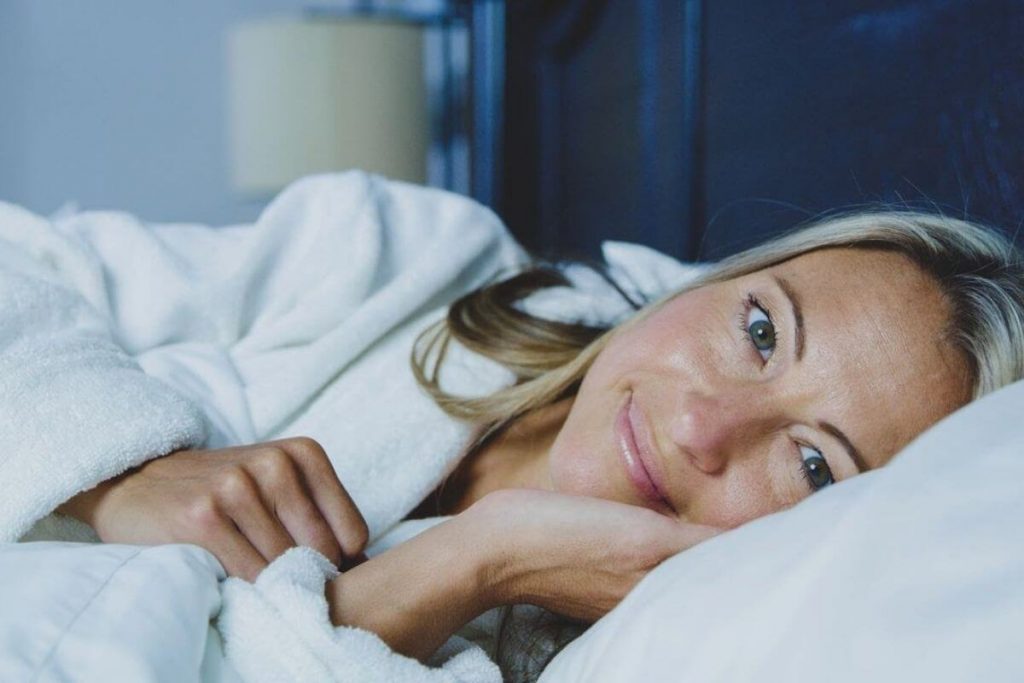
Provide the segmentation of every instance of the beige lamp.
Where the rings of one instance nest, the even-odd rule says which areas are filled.
[[[423,27],[413,23],[359,17],[355,18],[279,19],[246,23],[233,28],[228,37],[229,138],[232,182],[236,190],[247,195],[261,196],[275,193],[296,178],[312,173],[358,168],[417,183],[425,183],[429,128],[423,66]]]

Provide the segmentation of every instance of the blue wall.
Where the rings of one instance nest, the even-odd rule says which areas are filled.
[[[714,260],[744,249],[825,211],[876,203],[932,210],[992,223],[1024,245],[1024,72],[1021,49],[1024,32],[1024,1],[1015,0],[589,0],[582,2],[508,4],[505,178],[499,212],[525,247],[547,256],[598,256],[601,241],[615,239],[644,243],[687,260]]]
[[[46,214],[73,200],[83,209],[104,208],[123,209],[153,221],[192,221],[215,224],[249,221],[257,215],[263,204],[235,197],[229,185],[226,121],[224,39],[228,26],[246,19],[274,14],[294,14],[309,4],[292,0],[177,0],[173,3],[131,0],[4,0],[0,5],[0,198]]]

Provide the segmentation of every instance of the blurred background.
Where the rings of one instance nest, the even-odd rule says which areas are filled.
[[[356,166],[474,196],[494,208],[528,249],[543,256],[595,256],[606,238],[641,242],[688,260],[720,258],[826,210],[880,201],[944,211],[995,224],[1017,238],[1024,211],[1024,0],[535,0],[298,2],[287,0],[141,2],[129,0],[2,0],[0,12],[0,197],[46,215],[64,207],[125,210],[151,221],[226,224],[250,221],[288,181],[305,173]]]

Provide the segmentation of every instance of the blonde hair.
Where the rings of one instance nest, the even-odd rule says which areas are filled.
[[[716,263],[684,287],[642,307],[638,313],[616,327],[603,328],[545,320],[531,316],[515,304],[541,288],[570,284],[558,268],[541,264],[511,278],[478,289],[453,302],[445,319],[421,333],[414,347],[411,362],[417,380],[449,415],[485,426],[474,447],[526,413],[574,394],[592,363],[612,336],[646,318],[675,296],[699,287],[747,275],[815,250],[840,247],[883,250],[904,254],[936,280],[952,310],[947,338],[964,356],[971,373],[972,399],[1024,377],[1024,264],[1020,253],[1008,239],[992,228],[939,214],[902,210],[878,209],[827,216]],[[452,340],[509,368],[516,376],[515,384],[484,397],[470,398],[449,394],[440,387],[439,371]]]

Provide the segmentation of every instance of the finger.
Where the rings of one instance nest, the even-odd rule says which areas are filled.
[[[297,544],[280,520],[270,512],[272,505],[264,496],[254,478],[242,468],[230,471],[221,484],[221,507],[237,528],[266,561],[271,561]]]
[[[342,484],[333,466],[321,447],[311,439],[302,439],[296,453],[295,461],[298,466],[311,497],[330,527],[341,546],[344,557],[355,558],[364,550],[368,539],[368,530],[366,522],[358,508]]]
[[[208,546],[220,562],[229,576],[236,576],[253,583],[261,571],[269,564],[237,527],[227,519],[224,524],[217,530],[210,534]]]
[[[271,456],[264,460],[263,473],[256,478],[276,516],[297,544],[312,547],[320,552],[335,565],[339,564],[342,558],[341,546],[317,506],[313,503],[295,463],[285,452],[278,456]]]

